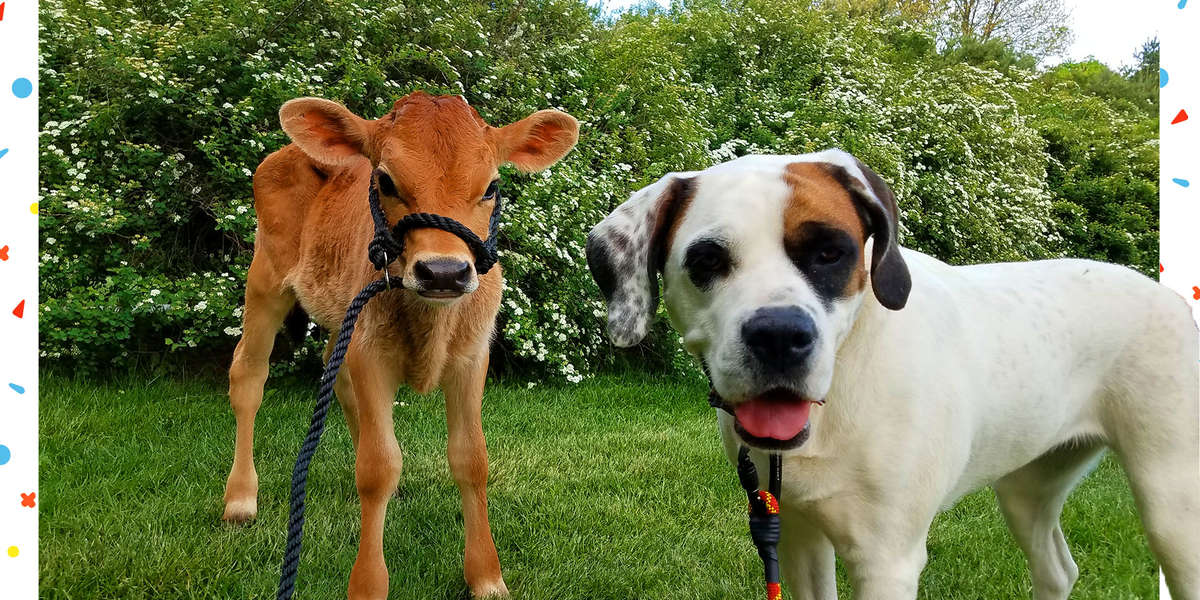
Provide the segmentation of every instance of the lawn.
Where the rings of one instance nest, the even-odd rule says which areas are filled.
[[[489,384],[484,419],[491,460],[490,496],[493,531],[508,584],[515,598],[556,600],[714,598],[755,599],[761,597],[760,566],[746,533],[744,503],[733,470],[724,460],[703,383],[636,378],[603,378],[568,387]],[[285,534],[287,488],[294,457],[308,422],[313,394],[311,389],[270,387],[257,421],[256,456],[260,479],[259,518],[249,526],[227,526],[220,521],[222,491],[232,454],[233,420],[221,383],[130,380],[99,384],[46,376],[41,387],[41,582],[43,598],[273,598]],[[405,455],[400,495],[390,503],[385,539],[394,599],[456,599],[468,596],[461,575],[461,525],[457,493],[444,458],[445,430],[441,395],[420,397],[404,391],[396,408],[397,435]],[[1121,470],[1108,457],[1069,500],[1062,522],[1082,574],[1072,599],[1155,598],[1158,580]],[[921,599],[1029,598],[1024,559],[1008,534],[989,490],[972,495],[936,520],[929,538],[929,563],[923,575]],[[306,530],[297,599],[342,598],[356,547],[358,514],[350,439],[339,412],[334,409],[310,476]]]

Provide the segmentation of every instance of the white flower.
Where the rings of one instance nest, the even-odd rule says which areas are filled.
[[[160,290],[156,289],[152,289],[150,292],[150,297],[154,297],[158,296],[161,292]]]
[[[223,329],[226,335],[234,336],[241,335],[242,331],[241,327],[227,327]]]
[[[199,302],[194,306],[194,310],[199,311],[201,311],[207,308],[207,302],[203,300]]]

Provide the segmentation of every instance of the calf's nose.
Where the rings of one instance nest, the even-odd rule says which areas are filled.
[[[817,334],[815,323],[807,311],[795,306],[759,308],[742,324],[741,331],[743,342],[757,361],[764,367],[774,372],[784,372],[800,365],[809,355],[814,347]]]
[[[457,259],[441,257],[428,260],[417,261],[414,265],[414,275],[423,290],[431,292],[443,292],[464,293],[472,278],[472,268],[469,263]]]

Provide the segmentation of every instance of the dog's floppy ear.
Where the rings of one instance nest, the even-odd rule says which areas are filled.
[[[589,232],[586,249],[588,266],[608,305],[608,334],[617,347],[630,347],[641,341],[647,333],[658,303],[658,272],[662,270],[666,255],[668,231],[693,193],[694,181],[687,173],[673,173],[665,176],[657,182],[638,191]]]
[[[831,165],[839,179],[848,188],[867,224],[868,233],[874,236],[870,277],[873,291],[879,303],[890,310],[900,310],[905,306],[911,289],[911,276],[899,248],[899,229],[898,210],[893,192],[878,174],[854,157],[843,153],[860,172],[861,177],[850,172],[849,165]]]

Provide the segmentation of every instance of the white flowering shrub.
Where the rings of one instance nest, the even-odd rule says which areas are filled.
[[[615,353],[603,336],[603,306],[585,266],[583,248],[586,231],[638,188],[673,170],[694,169],[750,152],[806,152],[837,145],[855,153],[894,185],[903,213],[903,242],[954,262],[1031,258],[1071,252],[1058,215],[1086,228],[1089,216],[1069,209],[1047,182],[1046,117],[1027,110],[1035,75],[938,60],[930,36],[903,26],[851,23],[780,0],[690,3],[684,8],[604,19],[582,0],[368,2],[364,0],[297,4],[288,0],[172,1],[134,5],[114,0],[44,0],[41,5],[41,285],[42,353],[47,362],[84,370],[127,366],[165,352],[223,363],[240,333],[242,292],[255,229],[250,173],[267,154],[288,142],[277,122],[278,107],[292,97],[311,95],[335,99],[366,118],[379,117],[410,90],[463,94],[489,123],[501,125],[548,106],[565,110],[581,120],[580,144],[567,158],[543,174],[504,173],[501,257],[507,281],[493,366],[506,371],[576,381],[601,369],[630,364],[654,367],[687,365],[677,338],[663,324],[633,353]],[[314,339],[293,358],[320,356]],[[1055,172],[1071,166],[1055,158]]]

